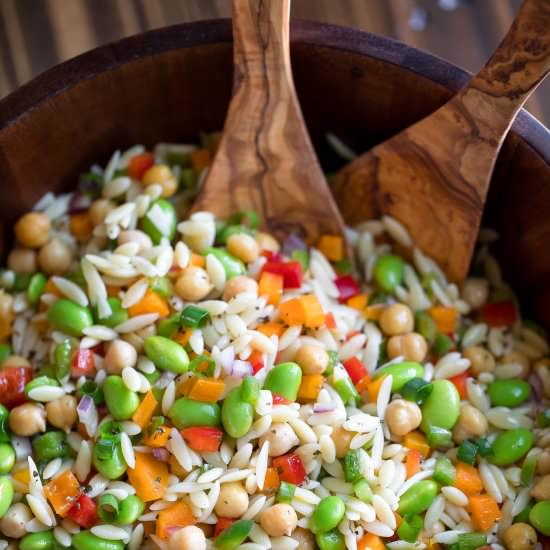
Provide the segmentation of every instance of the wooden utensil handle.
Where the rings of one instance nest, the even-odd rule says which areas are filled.
[[[497,132],[505,132],[518,111],[538,85],[550,71],[550,0],[524,0],[510,29],[489,61],[458,96],[468,106],[475,104],[477,108],[474,114],[492,120],[486,122],[494,127]],[[495,117],[494,111],[484,116],[480,112],[487,104],[491,104],[499,116]]]

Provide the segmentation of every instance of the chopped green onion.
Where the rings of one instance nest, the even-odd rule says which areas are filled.
[[[276,499],[277,502],[285,503],[290,504],[294,497],[296,488],[295,484],[283,481],[282,481],[279,488]]]
[[[368,483],[365,479],[361,479],[353,484],[353,490],[356,497],[360,500],[367,503],[371,502],[373,495],[372,489]]]
[[[14,286],[14,290],[19,291],[25,291],[28,287],[33,276],[33,274],[29,273],[16,273],[15,278]]]
[[[229,238],[231,236],[234,234],[240,234],[244,233],[254,237],[256,233],[256,231],[244,225],[225,225],[217,232],[216,237],[216,243],[222,245],[226,245]]]
[[[12,350],[10,344],[8,343],[0,343],[0,364],[9,356],[12,354]]]
[[[291,254],[291,259],[299,262],[302,268],[303,272],[307,272],[309,265],[309,253],[305,250],[294,250]]]
[[[458,535],[457,543],[460,550],[475,550],[487,544],[487,538],[485,534],[473,532],[468,533],[463,533]]]
[[[424,402],[431,393],[433,389],[433,384],[430,383],[421,378],[413,378],[406,383],[401,390],[401,394],[404,399],[415,402],[420,405]]]
[[[360,398],[359,394],[347,372],[343,368],[333,369],[333,373],[331,377],[330,384],[339,395],[345,405],[351,404],[355,404]]]
[[[190,363],[189,368],[192,372],[204,374],[206,376],[212,376],[214,372],[215,368],[215,361],[209,356],[201,354],[193,359]],[[206,363],[205,368],[203,365]]]
[[[401,522],[397,530],[397,534],[400,539],[412,543],[416,542],[421,531],[424,525],[423,519],[418,515],[412,515],[410,516],[406,516]]]
[[[445,456],[441,456],[437,458],[434,472],[433,477],[434,480],[443,485],[453,485],[455,480],[456,470],[450,459]]]
[[[258,213],[252,210],[245,210],[232,215],[227,221],[227,225],[243,224],[253,229],[257,229],[259,226],[259,218]]]
[[[214,541],[214,546],[221,550],[234,550],[247,538],[254,524],[254,522],[250,520],[239,520],[234,523],[222,531]]]
[[[359,451],[356,449],[347,452],[344,458],[344,469],[345,481],[351,483],[355,482],[361,478],[361,469]]]
[[[388,295],[381,291],[374,291],[369,297],[368,301],[368,305],[385,304],[387,304],[389,299]]]
[[[534,505],[532,499],[520,513],[513,518],[513,523],[530,523],[529,516],[532,509]]]
[[[113,438],[104,438],[100,437],[96,442],[95,446],[96,454],[99,460],[108,460],[112,458],[115,452],[118,445],[118,441]]]
[[[478,452],[478,448],[476,444],[471,441],[466,440],[461,443],[458,449],[457,456],[458,460],[462,462],[474,466]]]
[[[198,181],[198,175],[196,171],[192,168],[185,168],[181,170],[180,177],[180,184],[183,189],[194,189]]]
[[[176,314],[172,316],[159,321],[158,328],[157,332],[159,336],[169,338],[175,334],[178,330],[180,326],[180,314]]]
[[[326,376],[330,376],[332,374],[335,367],[339,362],[339,359],[338,352],[332,350],[328,350],[327,352],[328,358],[328,363],[327,367],[324,372],[325,377]]]
[[[415,315],[415,328],[416,332],[420,333],[429,343],[433,342],[436,336],[436,326],[434,321],[430,315],[425,311],[417,311]]]
[[[69,373],[73,353],[76,346],[76,340],[67,338],[55,346],[54,351],[54,365],[55,375],[58,380],[65,378]]]
[[[484,438],[479,438],[475,440],[474,439],[474,443],[477,447],[479,456],[483,457],[487,457],[493,454],[492,446],[488,439]]]
[[[81,386],[80,390],[82,394],[90,396],[93,400],[96,405],[101,404],[104,400],[103,392],[101,388],[94,380],[88,380]]]
[[[529,452],[523,462],[521,470],[520,480],[522,485],[527,487],[531,484],[535,476],[538,454]]]
[[[450,351],[454,347],[454,343],[446,334],[438,333],[435,338],[434,345],[434,352],[440,357],[444,355]]]
[[[97,513],[101,520],[107,523],[111,523],[115,522],[118,516],[119,510],[119,504],[117,499],[114,495],[110,494],[104,494],[99,497],[97,508]]]
[[[451,431],[437,426],[430,426],[426,432],[426,437],[429,445],[433,448],[442,449],[447,449],[453,446],[452,435]]]
[[[189,168],[191,164],[190,158],[191,158],[190,154],[171,151],[173,152],[167,152],[164,159],[167,164],[171,166],[179,166],[182,168]]]
[[[196,328],[203,327],[206,323],[209,318],[209,313],[208,311],[193,305],[189,305],[180,313],[180,323],[184,326],[190,328]]]
[[[334,264],[335,269],[338,275],[346,275],[352,272],[352,266],[353,268],[352,262],[348,259],[346,258],[339,261]]]
[[[546,409],[538,414],[537,417],[537,423],[539,427],[543,428],[550,427],[550,409]]]
[[[172,290],[172,285],[170,281],[167,277],[156,276],[150,279],[149,284],[150,289],[165,298],[171,297],[173,293]]]

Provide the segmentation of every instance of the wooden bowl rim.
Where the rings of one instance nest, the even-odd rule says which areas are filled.
[[[214,19],[179,24],[145,32],[104,45],[84,53],[47,70],[13,92],[0,101],[0,131],[28,115],[44,101],[83,81],[121,65],[128,64],[142,57],[159,54],[172,50],[232,41],[230,19]],[[346,51],[375,59],[398,66],[455,92],[465,84],[471,75],[468,71],[425,51],[387,37],[348,27],[305,20],[292,20],[291,25],[291,43],[302,43]],[[550,165],[550,130],[523,108],[511,129],[529,145]]]

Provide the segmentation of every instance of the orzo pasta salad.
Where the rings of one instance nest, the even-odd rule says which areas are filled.
[[[326,235],[309,247],[295,234],[282,243],[260,230],[255,212],[240,212],[222,221],[205,211],[185,217],[185,207],[209,165],[214,138],[207,146],[160,144],[151,153],[140,146],[114,154],[105,169],[95,166],[81,177],[75,192],[58,196],[49,194],[15,224],[16,241],[0,281],[0,550],[94,549],[241,550],[415,550],[536,549],[550,533],[550,351],[542,328],[521,317],[519,305],[488,249],[495,235],[484,230],[471,276],[460,288],[448,282],[439,267],[415,247],[405,229],[393,218],[366,222],[346,232],[355,257],[347,260],[342,238]]]

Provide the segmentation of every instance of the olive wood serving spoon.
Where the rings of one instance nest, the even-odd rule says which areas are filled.
[[[193,207],[193,211],[208,210],[225,219],[234,212],[252,209],[257,211],[264,227],[281,240],[295,232],[314,244],[322,234],[343,235],[343,223],[315,154],[306,129],[296,95],[291,72],[289,49],[289,16],[290,0],[233,0],[233,40],[234,88],[220,143],[212,165]]]
[[[355,159],[338,173],[333,181],[333,192],[340,207],[347,213],[346,222],[353,224],[362,221],[367,216],[374,218],[390,214],[408,229],[416,245],[440,264],[451,280],[462,280],[467,274],[492,173],[499,150],[516,115],[527,99],[550,70],[550,0],[525,0],[506,36],[485,66],[459,93],[432,114]]]

